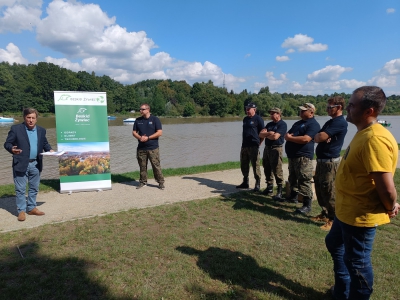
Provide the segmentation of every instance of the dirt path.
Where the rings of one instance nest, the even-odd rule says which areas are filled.
[[[61,194],[57,192],[39,193],[37,200],[38,208],[47,214],[40,217],[27,215],[26,221],[20,223],[17,219],[17,212],[15,202],[15,197],[0,198],[0,232],[4,232],[36,227],[43,225],[96,216],[132,209],[136,209],[199,199],[204,199],[237,192],[235,186],[241,183],[242,177],[239,169],[172,177],[167,177],[165,182],[166,190],[159,190],[155,181],[150,179],[148,185],[139,190],[135,189],[138,182],[117,183],[112,185],[112,190],[74,193],[70,194]],[[288,179],[288,167],[284,165],[284,177]],[[250,187],[254,187],[255,180],[250,174]],[[266,187],[264,175],[262,175],[261,189]],[[400,168],[400,156],[397,167]]]
[[[158,184],[153,180],[149,180],[148,185],[139,190],[135,189],[139,182],[131,182],[112,184],[112,190],[73,193],[69,195],[56,192],[39,193],[37,200],[38,208],[47,214],[44,216],[26,216],[26,221],[20,223],[17,219],[17,212],[15,202],[15,197],[3,198],[0,199],[0,232],[10,231],[36,227],[41,225],[55,223],[107,214],[137,208],[137,209],[198,199],[203,199],[233,193],[239,191],[234,187],[241,183],[242,177],[239,169],[214,172],[183,176],[167,177],[165,182],[166,190],[160,190],[157,188]],[[254,187],[254,178],[250,178],[250,186]],[[262,182],[261,187],[265,188],[265,182]]]

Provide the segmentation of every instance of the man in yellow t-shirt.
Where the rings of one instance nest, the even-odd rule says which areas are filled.
[[[365,86],[355,90],[352,95],[346,108],[347,112],[347,121],[353,123],[358,130],[347,149],[339,166],[336,177],[336,216],[331,229],[325,240],[327,248],[331,255],[334,263],[335,283],[333,290],[334,299],[362,300],[369,299],[373,291],[373,271],[370,259],[377,226],[390,222],[390,218],[394,217],[400,212],[393,177],[396,169],[398,156],[398,145],[392,134],[385,128],[377,122],[377,117],[386,105],[386,96],[381,88],[372,86]]]

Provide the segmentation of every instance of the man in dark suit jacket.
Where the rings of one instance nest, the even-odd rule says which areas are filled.
[[[13,163],[12,163],[18,213],[18,221],[25,221],[26,218],[25,211],[30,215],[40,216],[45,214],[36,208],[36,198],[39,188],[40,178],[40,174],[42,170],[42,157],[39,153],[53,151],[46,137],[46,129],[36,125],[38,114],[37,110],[32,108],[28,108],[23,111],[24,119],[24,123],[12,126],[9,132],[5,143],[4,148],[13,155]],[[28,198],[25,197],[25,193],[27,181],[29,185],[28,194]]]

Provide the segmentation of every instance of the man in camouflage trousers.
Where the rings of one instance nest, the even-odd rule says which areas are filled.
[[[274,176],[277,186],[277,192],[273,199],[276,200],[280,200],[282,196],[282,185],[284,180],[283,173],[283,150],[284,136],[287,131],[287,124],[281,119],[281,109],[274,107],[269,110],[270,117],[272,121],[268,123],[258,136],[261,138],[265,138],[265,146],[263,156],[263,166],[266,179],[267,187],[263,192],[263,194],[268,195],[273,193],[273,186]]]
[[[321,130],[315,135],[314,139],[318,144],[316,151],[317,160],[316,171],[314,178],[316,194],[318,202],[322,209],[322,211],[318,216],[311,218],[313,221],[326,223],[320,229],[327,231],[331,229],[335,215],[335,182],[336,174],[340,161],[340,153],[347,131],[348,124],[342,115],[345,104],[344,97],[336,96],[328,99],[327,109],[328,115],[332,118],[324,124]]]
[[[152,166],[155,179],[159,185],[159,189],[163,190],[165,189],[163,176],[160,164],[160,159],[158,139],[162,134],[162,126],[160,121],[157,117],[150,115],[150,106],[147,104],[141,104],[140,111],[141,117],[137,118],[134,124],[132,133],[135,138],[138,139],[137,158],[140,169],[140,180],[137,189],[139,189],[147,185],[147,165],[149,160]]]
[[[260,189],[260,181],[261,177],[260,162],[259,147],[263,140],[264,139],[260,139],[259,135],[261,131],[264,127],[264,121],[260,116],[256,114],[257,107],[256,107],[255,103],[248,103],[245,108],[246,110],[246,115],[243,120],[242,145],[240,153],[240,162],[243,179],[242,183],[235,188],[242,189],[249,189],[249,170],[250,172],[249,164],[251,163],[253,169],[253,173],[256,181],[253,191],[257,193]]]
[[[312,161],[314,154],[314,142],[313,137],[317,134],[320,129],[320,126],[314,117],[315,107],[312,103],[306,103],[299,107],[301,120],[294,123],[292,127],[285,136],[286,143],[285,148],[289,163],[289,181],[291,192],[287,201],[297,203],[298,199],[303,201],[303,207],[296,210],[296,213],[308,214],[311,210],[312,199],[313,195],[311,181],[313,174],[313,166]]]

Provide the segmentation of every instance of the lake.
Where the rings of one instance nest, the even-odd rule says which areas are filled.
[[[242,124],[242,118],[200,118],[196,119],[186,118],[162,118],[163,134],[159,141],[162,168],[175,168],[218,163],[230,161],[240,161],[239,156],[241,144]],[[112,173],[123,173],[139,170],[136,158],[137,140],[132,137],[132,124],[123,124],[122,118],[118,118],[109,122],[109,131]],[[11,163],[13,158],[4,148],[0,153],[0,184],[8,184],[13,183]],[[58,159],[54,157],[44,157],[44,167],[41,178],[48,179],[59,178],[58,171]],[[40,117],[37,124],[47,129],[47,138],[55,151],[57,148],[55,126],[55,119]],[[400,127],[400,116],[381,116],[392,125],[388,128],[399,142],[400,140],[400,131],[393,130]],[[0,123],[0,139],[2,146],[6,138],[11,124]],[[348,131],[343,147],[346,148],[356,132],[355,126],[349,123]],[[315,118],[322,125],[331,117],[325,116]],[[299,119],[285,120],[290,128]],[[261,155],[264,148],[263,144],[260,148]],[[265,122],[269,122],[269,119],[264,118]],[[20,117],[19,122],[24,121]]]

